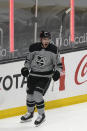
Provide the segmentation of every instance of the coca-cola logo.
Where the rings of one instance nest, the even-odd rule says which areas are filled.
[[[75,74],[75,83],[78,85],[82,84],[86,82],[87,82],[87,55],[85,55],[81,60],[77,67]]]

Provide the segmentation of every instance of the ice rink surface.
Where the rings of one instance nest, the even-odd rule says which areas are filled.
[[[31,122],[21,123],[20,122],[20,118],[21,116],[14,117],[5,119],[0,119],[0,131],[87,131],[87,103],[82,103],[80,104],[73,105],[71,106],[63,107],[55,109],[49,110],[46,111],[46,121],[39,126],[40,127],[35,127],[33,123],[34,123],[34,121],[37,117],[37,113],[35,113],[34,117]]]

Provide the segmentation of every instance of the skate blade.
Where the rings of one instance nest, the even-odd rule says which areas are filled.
[[[39,127],[40,125],[46,121],[46,119],[44,119],[40,124],[36,125],[34,123],[35,127]]]
[[[33,120],[31,119],[27,120],[21,120],[20,123],[24,123],[31,122]]]

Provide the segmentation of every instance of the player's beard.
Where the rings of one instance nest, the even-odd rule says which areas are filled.
[[[50,43],[44,43],[43,46],[45,48],[47,48],[49,44]]]

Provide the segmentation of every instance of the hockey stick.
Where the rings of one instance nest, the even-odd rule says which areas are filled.
[[[62,43],[61,44],[62,40],[61,38],[62,38],[63,27],[63,23],[64,19],[66,16],[71,10],[71,8],[70,8],[66,10],[65,10],[62,15],[61,22],[60,30],[59,37],[60,41],[59,46],[57,41],[56,43],[56,45],[59,49],[60,47]]]
[[[66,10],[65,10],[62,15],[61,22],[60,30],[59,37],[60,41],[58,46],[58,42],[56,42],[57,50],[58,53],[58,49],[59,50],[62,43],[62,39],[60,38],[62,38],[63,26],[63,22],[65,17],[71,10],[71,8],[70,8]],[[52,92],[54,88],[54,82],[52,78]]]

